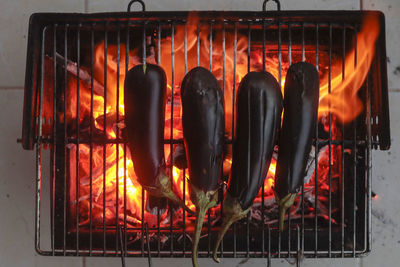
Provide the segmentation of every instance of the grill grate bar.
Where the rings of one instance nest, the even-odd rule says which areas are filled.
[[[53,138],[52,147],[52,174],[51,181],[52,179],[51,188],[51,246],[52,254],[54,257],[55,243],[55,190],[56,184],[55,186],[56,172],[57,172],[56,167],[56,138]],[[52,135],[53,137],[57,136],[57,117],[56,115],[57,111],[56,107],[57,101],[56,103],[57,97],[57,66],[56,61],[53,61],[53,107]],[[56,39],[58,25],[54,23],[53,28],[53,57],[56,58],[56,49],[57,43]]]
[[[173,131],[174,101],[175,78],[175,25],[176,24],[172,23],[171,28],[172,33],[171,34],[171,80],[171,110],[170,117],[171,123],[170,128],[171,126],[170,133],[170,139],[173,139]],[[172,256],[173,254],[174,249],[173,244],[173,214],[174,213],[170,212],[170,250]],[[172,171],[173,165],[174,163],[172,153],[173,155],[173,145],[171,142],[170,146],[170,150],[171,168],[170,172],[172,175]],[[172,204],[170,201],[169,204],[170,211],[172,210]],[[172,182],[170,183],[174,183],[171,175]]]
[[[343,143],[344,138],[342,138],[341,151],[341,162],[342,166],[341,175],[341,247],[342,257],[344,257],[345,237],[344,231],[345,215],[344,211],[345,205],[345,200],[344,202],[345,194],[345,180],[344,182],[345,177],[344,168],[345,170],[344,149],[344,141]],[[345,71],[346,45],[346,25],[344,22],[343,26],[342,35],[342,82],[344,82],[346,73]],[[341,128],[342,134],[344,137],[345,133],[345,127],[344,122],[341,123]],[[344,93],[342,96],[342,100],[344,103]],[[344,107],[342,107],[342,111],[344,114]]]
[[[301,193],[301,208],[302,206],[301,213],[301,238],[302,236],[301,243],[301,249],[304,250],[304,234],[305,223],[304,218],[305,202],[304,197],[305,199],[305,192],[304,188],[305,184],[304,178],[302,182]],[[302,61],[305,61],[305,43],[304,26],[304,22],[302,25],[302,33],[301,37],[302,47]],[[315,152],[316,150],[318,154],[319,153],[319,149],[318,146],[315,146]],[[289,62],[291,62],[291,54],[289,57]],[[317,130],[315,131],[318,131],[318,122],[316,126]],[[289,37],[291,34],[291,32],[289,28]],[[291,64],[292,63],[289,63],[289,67]],[[317,160],[314,161],[317,162]],[[290,44],[291,46],[291,41]]]
[[[119,158],[120,158],[119,154],[120,144],[116,144],[116,157],[115,161],[116,165],[116,176],[115,181],[116,179],[115,186],[116,196],[115,205],[116,205],[115,209],[116,215],[115,226],[117,230],[115,232],[115,252],[118,257],[119,249],[119,221],[118,215],[119,213]],[[116,108],[116,138],[119,138],[119,110],[120,88],[120,83],[119,81],[120,73],[120,29],[118,26],[117,33],[117,62],[116,85],[116,104],[115,102]],[[121,246],[121,250],[123,249]]]
[[[329,257],[331,257],[332,243],[332,196],[331,192],[332,186],[332,169],[331,165],[332,159],[332,146],[331,142],[332,138],[332,115],[330,111],[328,115],[329,117],[329,143],[328,147],[329,151],[329,171],[328,175],[329,181],[329,208],[328,206],[329,212],[329,240],[328,238],[329,246]],[[328,83],[328,93],[331,94],[332,87],[331,83],[332,71],[332,27],[330,24],[329,29],[329,54]],[[329,103],[329,110],[331,106],[331,103]]]
[[[235,22],[234,27],[234,52],[233,73],[233,86],[232,91],[233,91],[232,95],[235,96],[236,82],[236,73],[237,53],[237,44],[238,28],[238,24],[239,23]],[[233,254],[236,259],[237,256],[237,246],[236,244],[237,240],[236,231],[237,226],[237,222],[236,221],[233,225],[233,239],[234,244],[233,248],[234,252]],[[232,140],[234,139],[235,133],[235,121],[236,120],[232,119]],[[235,118],[235,104],[233,100],[232,105],[232,118]]]
[[[90,100],[91,104],[90,111],[90,129],[89,127],[90,135],[90,153],[89,157],[90,163],[90,174],[89,172],[90,178],[90,199],[93,199],[93,127],[94,105],[94,68],[94,25],[92,25],[91,32],[91,38],[90,42],[91,46],[90,53],[91,51],[91,70],[90,95],[91,93]],[[93,243],[93,203],[94,202],[90,201],[89,214],[89,228],[90,226],[89,233],[89,252],[90,256],[92,255]]]
[[[246,254],[247,259],[249,256],[250,238],[250,227],[249,229],[250,221],[250,213],[247,213],[246,218],[246,250],[247,248]],[[251,47],[251,25],[249,22],[248,27],[248,52],[247,50],[248,57],[247,71],[250,72],[251,70]],[[233,98],[233,102],[235,102],[234,100]]]
[[[43,97],[44,75],[44,46],[47,27],[42,30],[41,60],[42,64],[40,73],[39,84],[40,89],[38,93],[39,95],[39,103],[38,132],[39,136],[42,136],[43,114]],[[41,215],[40,210],[41,212],[41,183],[36,183],[36,205],[35,216],[36,214],[35,229],[38,229],[35,233],[35,247],[37,251],[40,251],[40,230],[39,232],[41,226],[40,221]],[[37,151],[36,156],[36,171],[39,182],[41,180],[42,172],[42,144],[40,139],[38,139],[36,146]]]
[[[145,200],[145,191],[143,187],[141,189],[142,196],[141,199],[141,245],[141,254],[143,258],[145,255],[144,233],[145,225],[145,208],[144,204]],[[142,38],[142,64],[146,64],[146,25],[147,24],[143,23]]]
[[[185,29],[184,27],[185,32],[184,37],[184,72],[186,76],[188,69],[187,43],[187,24],[185,24]],[[184,192],[183,195],[183,203],[187,204],[186,203],[186,193],[185,195],[186,189],[186,169],[184,169],[183,172],[183,180],[182,191]],[[186,247],[186,223],[184,223],[183,226],[183,249],[182,247],[183,252],[183,256],[185,257]],[[184,208],[183,211],[183,222],[186,222],[186,212]]]
[[[210,72],[212,72],[213,64],[212,58],[213,54],[213,25],[211,21],[210,25],[209,42],[209,68]],[[211,209],[208,209],[207,212],[207,226],[208,244],[208,252],[207,256],[209,257],[211,252]]]
[[[305,32],[305,27],[304,23],[305,22],[301,23],[301,28],[302,44],[302,61],[304,62],[306,61],[305,56],[305,36],[304,38],[305,33],[304,30]],[[331,23],[330,26],[331,28]]]
[[[354,137],[353,140],[347,139],[343,139],[345,140],[339,139],[331,140],[331,145],[340,145],[343,143],[347,146],[357,145],[358,146],[367,146],[367,140],[354,140]],[[105,140],[104,138],[93,138],[92,143],[97,145],[110,144],[128,144],[122,139],[109,139]],[[165,139],[163,144],[183,144],[183,139],[178,138],[173,140]],[[330,140],[321,137],[318,141],[320,145],[324,146],[328,144]],[[86,138],[80,137],[80,144],[90,144],[91,142],[90,138]],[[44,138],[40,141],[44,144],[52,144],[54,139]],[[77,144],[77,138],[68,138],[67,144]],[[230,145],[233,143],[233,139],[227,139],[225,144]],[[316,140],[314,140],[313,145],[316,145]],[[378,143],[375,142],[370,142],[374,145]]]
[[[364,203],[366,207],[366,210],[364,215],[366,219],[364,219],[364,251],[371,251],[372,240],[371,231],[372,233],[372,218],[367,216],[366,214],[371,211],[372,198],[371,193],[372,195],[371,173],[372,169],[372,159],[371,152],[373,148],[378,148],[374,146],[372,140],[377,139],[372,137],[372,127],[376,127],[376,123],[378,123],[378,117],[373,115],[372,114],[372,106],[373,92],[372,94],[373,86],[373,79],[371,73],[372,71],[370,70],[368,75],[367,86],[366,95],[367,93],[367,101],[368,107],[367,107],[365,120],[367,123],[367,134],[366,132],[367,145],[365,162],[366,168],[366,175],[365,184],[367,193],[364,199]],[[369,245],[367,242],[371,242]],[[377,138],[379,139],[379,135]]]
[[[288,24],[288,57],[289,67],[292,63],[292,37],[291,24]]]
[[[282,41],[281,38],[281,25],[279,20],[277,21],[278,31],[278,82],[280,86],[282,83],[282,78],[281,71],[282,65],[281,46]],[[282,257],[281,256],[282,238],[282,232],[280,231],[278,231],[278,240],[279,238],[278,245],[278,258]],[[288,228],[290,228],[290,218],[288,218],[288,222],[289,226]],[[290,217],[290,209],[288,209],[288,217]],[[290,235],[290,230],[288,230],[288,234]],[[289,239],[290,241],[290,236]]]
[[[315,245],[314,249],[315,257],[317,257],[318,247],[318,210],[316,207],[315,211],[315,215],[314,232],[315,240],[314,238]],[[319,72],[319,25],[318,22],[315,26],[316,30],[316,37],[315,44],[316,55],[315,53],[316,59],[316,68]],[[318,199],[318,163],[319,162],[315,161],[315,167],[314,165],[315,170],[314,172],[315,182],[314,186],[315,192],[315,199]],[[315,153],[314,157],[318,159],[319,141],[319,133],[318,124],[316,125],[315,140],[316,138],[315,145]]]
[[[264,205],[265,195],[265,181],[263,181],[262,188],[262,198],[261,207],[262,231],[262,257],[265,257],[265,209]],[[266,23],[263,19],[262,29],[263,33],[262,34],[262,57],[263,71],[266,71]],[[270,242],[269,227],[268,225],[268,242]],[[268,247],[268,258],[270,258],[270,250]]]
[[[140,251],[127,251],[127,257],[142,257]],[[104,257],[104,251],[94,249],[92,253],[92,257]],[[329,255],[327,250],[320,250],[318,253],[317,258],[325,258]],[[263,253],[253,251],[250,254],[250,258],[261,258]],[[76,249],[66,249],[66,256],[76,256]],[[302,256],[305,258],[315,257],[314,253],[309,251],[305,251]],[[115,257],[115,249],[111,250],[106,250],[106,257]],[[89,256],[89,249],[80,249],[80,256]],[[332,258],[341,258],[341,251],[336,252],[332,251]],[[352,257],[353,253],[353,250],[345,250],[345,258]],[[242,257],[246,257],[246,251],[237,251],[237,258]],[[55,249],[55,256],[64,256],[63,250]],[[365,255],[365,250],[356,250],[356,257],[361,257],[359,256]],[[171,257],[170,252],[161,251],[161,257]],[[40,255],[47,256],[51,256],[53,252],[49,251],[42,251]],[[207,257],[208,251],[199,251],[199,256],[203,258],[203,257]],[[183,257],[182,252],[173,251],[175,253],[171,256],[178,257]],[[225,258],[233,258],[233,252],[225,252]],[[151,252],[151,257],[157,257],[158,252]],[[271,252],[271,259],[276,257],[278,253]],[[281,253],[284,257],[289,258],[288,252],[283,252]],[[185,254],[185,257],[190,257],[190,253],[188,250]],[[146,258],[148,253],[146,251]],[[120,253],[117,255],[120,257]],[[292,252],[292,257],[294,256]],[[268,263],[268,256],[267,261]]]
[[[160,257],[161,244],[160,225],[160,208],[157,208],[157,247],[158,257]],[[158,27],[158,40],[157,44],[158,50],[158,54],[157,61],[158,65],[161,65],[161,24],[159,24]],[[183,210],[183,219],[185,222],[185,210]],[[185,37],[185,46],[186,44],[186,35]],[[185,55],[185,62],[186,60],[186,53]],[[129,43],[128,41],[127,39],[127,43]]]
[[[197,66],[200,66],[200,28],[201,24],[199,23],[197,26]]]
[[[128,144],[124,143],[124,194],[124,219],[123,217],[124,223],[124,230],[123,234],[124,244],[123,242],[124,250],[123,248],[125,258],[127,255],[127,145]],[[126,37],[125,66],[125,72],[127,75],[129,68],[129,53],[130,45],[129,47],[130,39],[130,23],[128,20],[127,24],[126,33]],[[160,60],[160,57],[157,59]]]
[[[80,83],[80,74],[81,73],[77,72],[76,93],[77,93],[76,114],[76,132],[77,136],[76,153],[76,193],[76,210],[75,214],[76,218],[76,255],[79,256],[79,194],[80,190],[79,185],[80,187],[79,170],[79,161],[80,127],[79,115],[80,97]],[[77,29],[77,68],[80,69],[80,24]]]
[[[353,163],[354,161],[353,168],[353,173],[354,171],[353,179],[354,183],[353,190],[353,257],[355,257],[356,245],[356,202],[357,198],[356,194],[357,194],[356,190],[357,184],[357,155],[357,147],[354,143],[353,148]],[[355,46],[354,57],[354,65],[356,69],[357,63],[357,29],[354,33],[355,43],[354,48]],[[358,121],[356,117],[353,128],[354,136],[354,140],[358,139],[357,138],[357,131],[356,126],[358,123]],[[368,118],[367,123],[369,123],[369,119]]]
[[[223,98],[225,101],[225,93],[226,67],[226,25],[224,21],[222,28],[222,58],[223,62],[222,79],[222,90]],[[224,239],[223,237],[220,243],[220,257],[224,258]],[[221,199],[220,208],[221,214],[223,214],[223,210],[224,200],[223,198]],[[221,168],[221,177],[223,174],[223,165]],[[224,190],[225,186],[224,181],[222,187]]]
[[[64,122],[64,176],[64,195],[63,218],[63,241],[64,255],[65,257],[66,243],[66,239],[67,227],[66,220],[67,200],[67,194],[66,190],[67,186],[67,148],[65,145],[67,142],[67,125],[65,121]],[[65,57],[64,62],[64,75],[65,79],[64,86],[64,107],[63,114],[66,114],[67,108],[67,91],[68,85],[67,74],[67,68],[68,46],[68,24],[66,24],[64,28],[64,53]]]
[[[108,35],[107,22],[105,26],[104,37],[104,96],[103,115],[104,113],[103,125],[106,126],[107,124],[107,86],[107,76],[108,44]],[[104,143],[103,150],[103,193],[103,245],[104,255],[106,255],[106,205],[105,207],[106,199],[106,153],[107,147]],[[106,128],[105,126],[103,132],[104,138],[108,139],[107,138]]]
[[[271,265],[271,234],[270,227],[269,224],[267,229],[268,229],[267,233],[268,231],[268,267],[272,266]]]

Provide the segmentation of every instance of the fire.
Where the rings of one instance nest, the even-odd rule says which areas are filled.
[[[357,64],[355,64],[355,51],[353,50],[346,56],[345,63],[345,75],[344,80],[341,68],[333,68],[332,72],[331,87],[331,93],[329,93],[329,78],[326,74],[321,81],[320,92],[319,115],[320,117],[326,115],[329,111],[337,116],[342,121],[346,123],[352,121],[356,116],[360,114],[363,108],[362,101],[358,98],[357,93],[364,82],[370,68],[371,62],[374,56],[375,49],[375,45],[379,32],[379,23],[377,17],[373,16],[367,16],[360,32],[357,36]]]
[[[211,69],[224,90],[226,118],[226,132],[232,138],[232,105],[232,96],[240,81],[248,73],[248,67],[252,71],[262,71],[263,57],[259,50],[252,49],[248,58],[248,37],[233,31],[232,25],[226,25],[225,36],[220,25],[203,25],[198,28],[198,18],[193,14],[188,20],[187,26],[176,25],[173,46],[171,36],[161,40],[161,64],[167,74],[169,99],[166,107],[165,138],[169,139],[172,133],[174,139],[182,139],[182,133],[180,99],[180,84],[185,74],[184,54],[185,31],[187,35],[187,70],[197,66],[197,44],[200,48],[199,65]],[[94,223],[102,224],[102,216],[105,211],[108,223],[120,217],[126,207],[129,223],[142,221],[142,189],[137,180],[129,151],[123,144],[109,144],[105,145],[93,144],[92,155],[92,176],[90,180],[90,144],[79,144],[79,177],[76,177],[75,165],[76,145],[70,147],[71,171],[71,180],[70,193],[71,199],[76,199],[75,184],[79,180],[80,221],[87,221],[89,217],[88,208],[92,200]],[[95,91],[93,97],[93,110],[91,110],[91,91],[84,83],[80,81],[79,110],[80,124],[92,114],[93,130],[98,134],[104,134],[107,139],[122,138],[124,126],[123,121],[124,115],[124,81],[126,69],[126,46],[122,42],[119,46],[109,43],[105,54],[105,45],[103,41],[95,46],[94,73],[92,77],[102,85],[103,91]],[[357,94],[365,79],[374,54],[375,44],[379,31],[379,25],[376,17],[368,17],[362,29],[357,35],[357,65],[354,64],[355,51],[348,53],[345,62],[345,76],[343,80],[340,64],[332,67],[331,93],[328,89],[328,77],[325,73],[321,79],[319,115],[321,119],[330,111],[342,122],[350,122],[363,110],[362,104]],[[175,189],[185,201],[192,210],[194,206],[190,201],[187,179],[189,179],[188,173],[174,166],[170,166]],[[77,116],[77,99],[75,90],[68,90],[68,101],[67,120],[73,124]],[[264,189],[266,195],[272,195],[276,165],[276,161],[273,157],[265,182]],[[279,79],[277,54],[275,57],[266,57],[266,69]],[[140,47],[129,50],[129,69],[142,62],[138,55]],[[283,91],[288,63],[282,65],[281,74],[281,85]],[[165,146],[166,159],[170,159],[172,153],[170,145]],[[76,79],[69,76],[69,88],[76,88]],[[174,76],[172,78],[172,65],[171,54],[173,50],[175,55]],[[155,55],[150,55],[148,63],[155,63]],[[213,34],[212,48],[209,39],[211,30]],[[92,186],[92,199],[90,199],[90,182]],[[126,186],[126,204],[123,200]],[[199,30],[199,41],[196,35]],[[186,195],[182,195],[185,187]],[[173,100],[174,108],[170,107]],[[225,80],[223,75],[225,69]]]

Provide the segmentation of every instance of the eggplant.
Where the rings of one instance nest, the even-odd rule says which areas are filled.
[[[312,144],[318,117],[319,91],[319,75],[317,70],[312,64],[304,62],[300,62],[294,64],[289,67],[286,77],[284,91],[284,108],[283,123],[279,139],[279,147],[274,189],[275,197],[279,207],[279,229],[283,231],[285,212],[293,205],[300,187],[302,186],[305,174],[305,169]]]
[[[190,178],[189,179],[190,198],[196,208],[196,218],[192,250],[192,260],[193,266],[198,266],[197,259],[197,249],[204,218],[208,209],[216,205],[218,201],[218,180],[221,173],[223,160],[224,138],[225,123],[224,112],[224,103],[222,91],[216,79],[211,72],[201,67],[197,67],[193,69],[184,77],[181,88],[182,110],[182,121],[184,141]]]
[[[218,263],[217,252],[220,242],[232,223],[241,219],[246,216],[264,181],[267,175],[277,137],[277,133],[281,123],[281,116],[283,104],[282,95],[279,84],[273,76],[273,75],[267,72],[250,72],[240,82],[237,94],[236,105],[237,115],[231,172],[228,186],[223,205],[223,222],[214,248],[213,255],[214,260]]]
[[[139,182],[150,195],[157,197],[165,197],[179,204],[189,212],[193,213],[173,191],[171,179],[166,173],[166,166],[164,152],[164,131],[165,115],[166,93],[166,74],[160,66],[148,64],[138,65],[129,70],[125,78],[124,91],[125,118],[126,132],[125,136],[130,150],[135,172]]]

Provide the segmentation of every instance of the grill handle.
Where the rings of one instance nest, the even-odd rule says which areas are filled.
[[[132,4],[134,4],[136,2],[140,3],[142,7],[142,12],[146,11],[145,9],[145,5],[143,1],[141,0],[131,0],[128,5],[127,10],[127,12],[131,12],[131,8]]]
[[[279,0],[271,0],[273,1],[276,3],[277,7],[277,11],[281,11],[281,5]],[[266,5],[270,0],[264,0],[262,8],[262,11],[266,12],[267,11],[266,9]]]
[[[131,12],[131,6],[136,2],[140,3],[142,7],[142,10],[143,12],[147,10],[145,10],[145,5],[143,1],[141,0],[131,0],[128,5],[127,10],[127,12]],[[279,0],[271,0],[273,1],[277,4],[277,11],[281,11],[281,5]],[[270,0],[264,0],[263,4],[262,9],[265,13],[266,10],[266,5]]]

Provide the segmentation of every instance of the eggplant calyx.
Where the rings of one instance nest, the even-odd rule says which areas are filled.
[[[220,244],[224,236],[228,230],[231,225],[235,222],[245,217],[249,211],[251,209],[250,208],[243,210],[237,198],[232,198],[228,192],[227,192],[224,200],[223,209],[224,213],[223,216],[223,222],[221,226],[221,228],[218,234],[218,236],[213,252],[213,258],[217,263],[221,262],[217,256],[217,252]]]
[[[198,267],[197,255],[198,249],[198,245],[202,228],[204,218],[206,213],[208,209],[217,205],[218,199],[218,189],[212,191],[208,191],[204,192],[203,190],[199,189],[190,182],[190,192],[191,192],[190,196],[193,203],[196,207],[196,219],[194,233],[192,249],[192,263],[194,267]]]
[[[172,189],[172,185],[171,180],[164,172],[165,171],[160,171],[159,175],[156,177],[154,186],[149,186],[143,185],[143,188],[151,194],[151,195],[159,197],[163,197],[167,198],[181,206],[186,211],[191,214],[195,214],[190,208],[186,206],[183,200],[178,197]]]
[[[276,199],[279,206],[279,229],[282,233],[284,230],[284,223],[286,211],[292,206],[297,196],[297,193],[290,193],[281,199],[279,199],[276,195]]]

